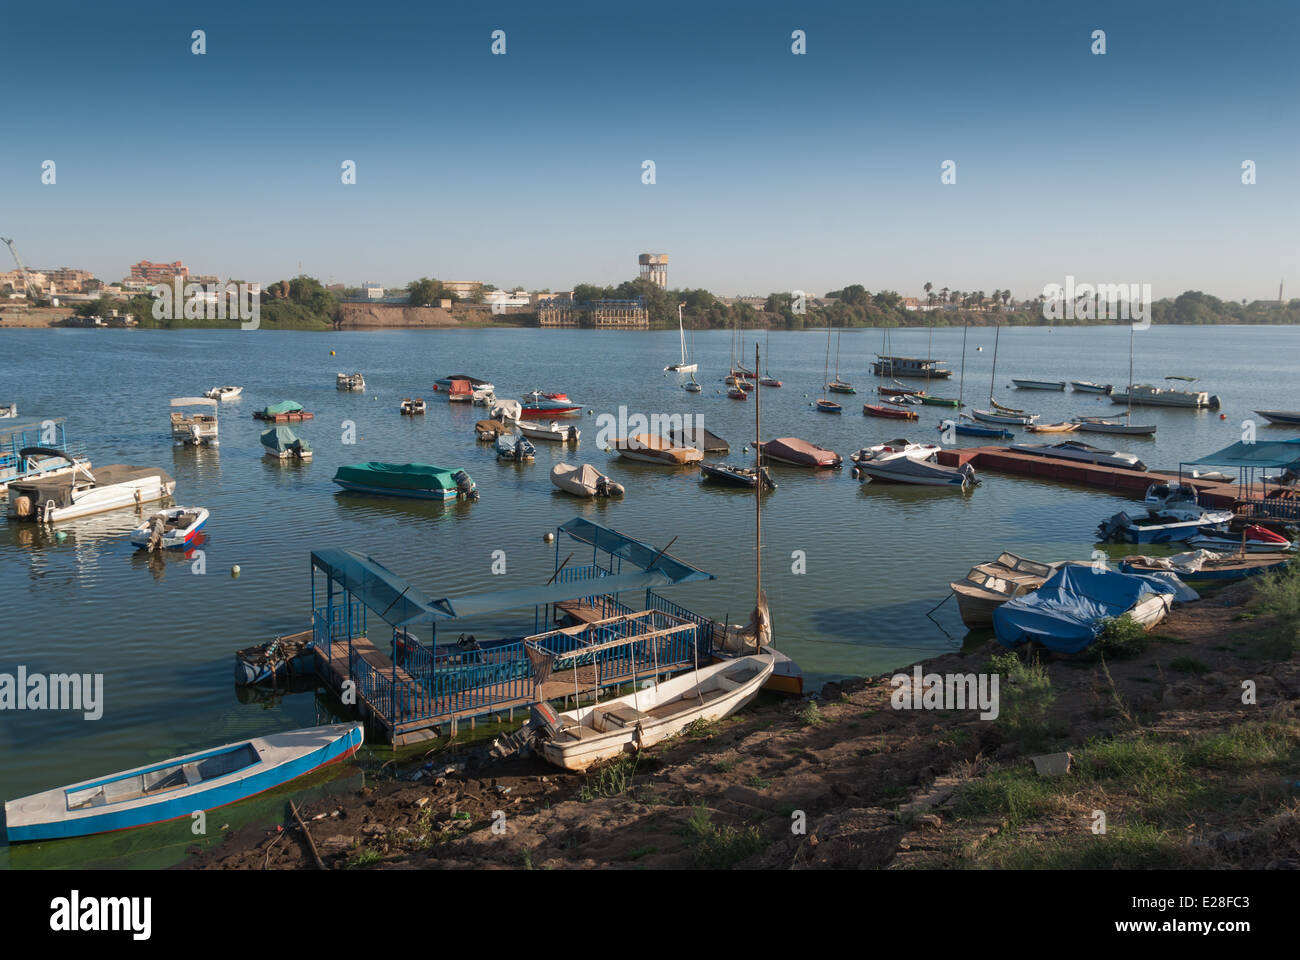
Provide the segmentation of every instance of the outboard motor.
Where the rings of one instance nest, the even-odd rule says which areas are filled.
[[[464,470],[457,470],[453,475],[453,479],[456,483],[459,494],[469,500],[476,501],[480,498],[475,483]]]

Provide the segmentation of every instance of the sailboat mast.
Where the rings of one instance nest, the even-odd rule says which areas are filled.
[[[996,325],[995,338],[995,348],[993,360],[993,367],[990,382],[990,392],[989,396],[990,402],[992,402],[994,393],[995,385],[996,367],[998,351],[998,344],[1000,336],[1000,322]]]
[[[960,412],[964,407],[964,377],[967,337],[969,326],[969,321],[967,320],[964,326],[961,370],[959,390],[959,403],[958,407],[960,416]]]
[[[760,414],[762,390],[757,388],[754,392],[755,400],[755,440],[756,460],[755,483],[755,520],[756,542],[756,607],[760,604],[761,592],[761,517],[762,473],[761,426]],[[756,362],[755,370],[760,369],[760,355],[757,342],[755,346]]]
[[[825,399],[827,390],[829,373],[829,354],[831,329],[828,324],[828,334],[824,372],[823,400]]]
[[[683,308],[685,304],[679,302],[679,335],[681,343],[681,364],[685,366],[686,360],[686,352],[683,321]]]
[[[1126,417],[1126,423],[1131,424],[1132,394],[1133,388],[1134,350],[1135,327],[1130,322],[1130,365],[1128,389],[1127,397],[1128,401]]]

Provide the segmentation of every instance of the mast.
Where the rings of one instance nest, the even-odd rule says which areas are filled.
[[[990,392],[989,396],[990,402],[993,402],[994,391],[995,387],[996,366],[998,350],[998,344],[1000,336],[1000,320],[996,327],[995,338],[995,350],[993,360],[993,367],[990,382]]]
[[[761,518],[762,474],[761,424],[760,415],[762,390],[756,389],[754,393],[755,403],[755,441],[756,459],[755,482],[755,525],[756,547],[756,592],[755,597],[756,607],[760,606],[761,598]],[[759,347],[755,343],[756,365],[755,370],[759,370],[760,358]]]
[[[842,328],[836,330],[836,374],[835,381],[839,383],[839,369]]]
[[[967,319],[963,332],[963,338],[962,359],[959,386],[959,418],[964,405],[964,375],[967,337],[969,326],[969,320]]]
[[[1129,380],[1127,397],[1128,401],[1126,417],[1126,424],[1131,424],[1132,395],[1133,389],[1134,346],[1135,332],[1135,327],[1130,322],[1130,361]]]
[[[683,319],[682,311],[685,304],[684,302],[679,302],[679,334],[681,342],[681,364],[685,366],[686,360],[686,351],[684,334]]]
[[[828,383],[829,367],[829,359],[830,337],[831,329],[828,324],[828,335],[826,353],[826,357],[824,369],[824,373],[823,400],[826,399],[826,395]]]

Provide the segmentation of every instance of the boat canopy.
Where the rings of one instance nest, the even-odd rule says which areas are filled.
[[[1176,593],[1170,584],[1106,569],[1095,569],[1091,564],[1065,564],[1035,592],[1009,601],[996,609],[993,616],[996,637],[1003,646],[1010,647],[1036,640],[1049,650],[1066,653],[1075,653],[1088,647],[1096,638],[1106,618],[1118,617],[1130,610],[1146,593]]]
[[[336,471],[335,481],[345,481],[382,488],[407,490],[456,489],[455,470],[427,464],[415,463],[396,464],[373,461],[363,463],[341,466]]]
[[[1285,468],[1300,462],[1300,438],[1287,440],[1263,441],[1251,443],[1237,442],[1214,453],[1186,463],[1188,465],[1248,468]]]
[[[370,557],[343,549],[328,549],[311,552],[312,567],[326,574],[329,578],[387,622],[396,627],[431,620],[440,613],[432,599],[417,588]]]
[[[306,452],[311,450],[310,445],[304,440],[296,435],[292,429],[285,425],[278,425],[263,432],[260,436],[261,443],[265,446],[278,452],[294,449]]]
[[[676,584],[701,580],[714,580],[715,576],[668,555],[648,544],[623,535],[612,529],[579,517],[575,518],[559,526],[558,530],[576,541],[588,544],[644,571],[661,571],[667,578],[667,583]]]
[[[173,398],[170,402],[171,407],[181,407],[199,405],[213,407],[219,407],[219,402],[215,399],[203,397],[181,397]]]

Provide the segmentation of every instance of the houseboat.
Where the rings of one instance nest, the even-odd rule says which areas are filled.
[[[180,397],[171,400],[170,426],[172,440],[175,445],[206,446],[217,446],[219,442],[217,409],[219,405],[219,400],[203,397]],[[202,410],[212,411],[206,413]]]
[[[917,379],[939,379],[952,377],[953,371],[943,366],[943,361],[936,360],[884,355],[877,355],[877,360],[871,364],[873,374],[883,377],[903,377]]]

